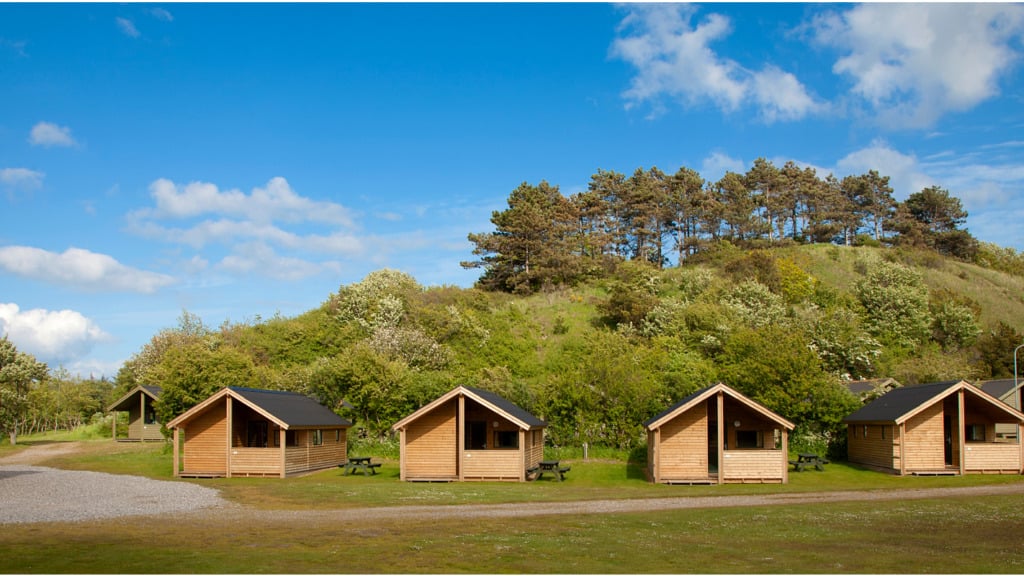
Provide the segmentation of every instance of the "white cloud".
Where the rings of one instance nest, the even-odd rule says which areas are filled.
[[[156,202],[156,209],[141,212],[142,216],[157,218],[189,218],[212,214],[238,218],[263,223],[279,220],[287,222],[315,222],[350,227],[354,225],[350,211],[340,204],[310,200],[295,193],[284,178],[275,177],[263,188],[256,188],[248,195],[238,190],[221,191],[216,185],[197,181],[181,187],[168,179],[159,179],[150,185],[150,194]]]
[[[75,145],[76,143],[72,137],[70,128],[43,121],[41,121],[32,127],[30,134],[29,141],[32,145],[48,147],[59,146],[66,147]]]
[[[38,360],[51,364],[77,359],[89,353],[96,343],[110,340],[111,336],[106,333],[94,322],[78,312],[71,310],[52,311],[41,309],[21,311],[18,305],[11,303],[0,303],[0,332],[14,342],[20,351],[31,354]]]
[[[823,44],[839,48],[845,54],[834,63],[833,71],[852,80],[852,92],[877,113],[879,124],[919,128],[928,126],[946,112],[967,110],[999,93],[999,78],[1006,74],[1021,55],[1015,48],[1024,30],[1024,8],[1014,4],[917,4],[860,4],[841,14],[828,14],[817,18],[813,26],[816,39]]]
[[[824,110],[824,105],[816,101],[793,75],[770,65],[757,72],[749,71],[735,61],[720,56],[710,47],[713,42],[727,37],[732,30],[728,17],[713,13],[695,26],[690,24],[698,9],[689,5],[640,4],[631,6],[630,11],[620,26],[620,32],[633,31],[616,39],[611,48],[612,55],[632,64],[637,70],[630,87],[624,94],[628,108],[640,103],[650,102],[657,108],[661,108],[660,97],[666,96],[680,101],[690,108],[709,102],[726,112],[732,112],[747,104],[757,106],[764,121],[769,123],[781,120],[797,120]]]
[[[722,178],[728,170],[730,171],[742,174],[746,171],[746,167],[743,161],[738,159],[733,158],[721,152],[714,152],[702,161],[700,173],[706,180],[712,181],[716,181]]]
[[[234,253],[224,258],[217,266],[221,270],[237,275],[248,275],[255,272],[262,276],[289,281],[298,281],[321,273],[326,271],[334,273],[340,272],[341,268],[339,264],[335,262],[316,263],[292,257],[280,256],[270,247],[261,243],[250,243],[236,246]]]
[[[91,291],[120,291],[150,293],[173,283],[174,279],[167,275],[135,269],[124,265],[109,256],[77,248],[71,248],[60,254],[32,247],[22,246],[0,247],[0,268],[16,275]]]
[[[836,167],[836,175],[839,177],[866,173],[870,170],[876,170],[880,175],[889,176],[894,198],[903,201],[911,194],[933,185],[940,185],[935,179],[923,172],[916,156],[905,154],[894,149],[882,140],[876,140],[868,147],[852,152],[839,160]]]
[[[32,190],[40,188],[45,175],[44,173],[23,168],[5,168],[0,170],[0,181],[8,190]]]
[[[174,19],[172,14],[167,10],[162,8],[156,7],[157,8],[152,8],[149,12],[152,16],[159,20],[167,22],[172,22]]]
[[[133,21],[129,19],[121,17],[116,17],[116,23],[121,32],[130,37],[134,38],[138,38],[140,34]]]

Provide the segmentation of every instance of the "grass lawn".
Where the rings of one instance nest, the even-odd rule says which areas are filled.
[[[516,572],[547,573],[1024,573],[1024,510],[1019,497],[983,496],[900,502],[870,502],[516,518],[429,521],[374,519],[372,512],[358,524],[312,521],[287,511],[404,505],[558,501],[616,498],[639,498],[952,486],[1024,481],[1021,476],[897,477],[838,463],[829,464],[824,472],[791,473],[788,485],[656,486],[646,482],[640,468],[615,461],[572,461],[567,482],[422,484],[399,482],[396,462],[385,460],[378,476],[345,476],[333,469],[295,478],[182,480],[220,489],[227,499],[261,510],[279,510],[270,521],[241,521],[231,513],[183,517],[146,517],[89,522],[5,526],[0,535],[0,573],[503,573]],[[57,457],[47,465],[171,479],[170,455],[161,444],[122,444],[105,441],[85,441],[79,454]]]

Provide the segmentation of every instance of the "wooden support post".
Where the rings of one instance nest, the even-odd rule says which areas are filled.
[[[173,431],[173,477],[180,477],[179,454],[179,428],[174,428]]]
[[[457,476],[459,481],[464,481],[464,464],[463,460],[465,456],[464,449],[466,432],[465,413],[465,394],[459,394],[457,408],[456,438],[457,446]]]
[[[280,464],[280,478],[286,478],[287,447],[286,443],[287,433],[286,428],[280,427],[279,432]]]
[[[231,454],[232,450],[233,407],[233,400],[231,396],[227,394],[226,399],[226,435],[225,458],[226,468],[225,473],[227,478],[231,478],[232,460]]]
[[[965,461],[966,451],[965,447],[966,437],[965,425],[964,421],[965,417],[965,391],[961,388],[957,394],[958,413],[957,418],[957,430],[959,446],[958,448],[959,458],[959,473],[962,477],[965,473],[966,468]]]
[[[725,473],[725,433],[724,410],[724,393],[720,391],[716,396],[717,410],[718,457],[718,484],[724,483]]]

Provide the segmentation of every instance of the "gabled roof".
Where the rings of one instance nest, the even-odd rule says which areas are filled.
[[[123,396],[108,407],[106,411],[125,411],[137,405],[136,395],[141,393],[147,395],[154,401],[158,400],[163,388],[159,386],[150,386],[140,385],[133,388]]]
[[[678,415],[705,401],[720,392],[731,397],[771,420],[776,422],[785,428],[791,430],[796,425],[723,383],[718,383],[697,391],[685,397],[672,406],[644,423],[645,428],[652,430],[660,427],[673,419]]]
[[[529,430],[546,427],[547,423],[513,403],[502,397],[489,391],[467,386],[458,386],[440,397],[404,418],[392,426],[395,431],[405,427],[411,422],[448,401],[459,396],[464,396],[471,399],[504,417],[523,429]]]
[[[243,403],[284,429],[327,427],[347,427],[353,424],[310,397],[295,392],[266,390],[238,387],[226,387],[166,424],[168,429],[177,427],[201,413],[224,397],[229,396]]]
[[[845,387],[853,394],[860,396],[876,391],[889,389],[900,386],[898,382],[892,378],[879,378],[877,379],[853,380],[844,383]]]
[[[847,423],[868,422],[876,422],[901,424],[927,407],[961,390],[970,395],[1012,416],[1014,420],[1024,422],[1024,415],[1003,403],[991,395],[963,380],[953,380],[917,386],[909,386],[895,389],[874,400],[844,419]]]
[[[986,392],[1003,401],[1008,403],[1012,399],[1012,395],[1016,388],[1014,379],[999,379],[993,380],[976,382],[976,385]]]

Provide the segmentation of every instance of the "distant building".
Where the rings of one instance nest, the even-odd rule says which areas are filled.
[[[119,399],[107,407],[107,411],[116,413],[112,425],[112,436],[115,441],[159,441],[164,439],[161,429],[161,423],[157,420],[154,403],[158,401],[163,388],[157,386],[140,386],[135,387]],[[116,412],[128,412],[129,425],[126,437],[117,438],[117,421]]]
[[[876,379],[855,380],[844,383],[847,389],[864,403],[871,401],[892,390],[901,386],[899,382],[892,378],[880,378]]]

